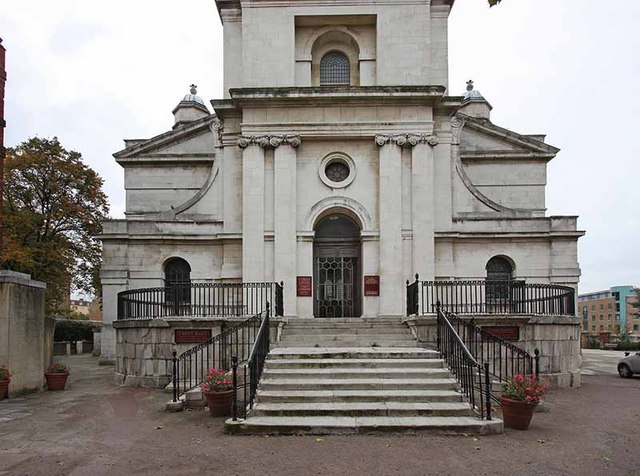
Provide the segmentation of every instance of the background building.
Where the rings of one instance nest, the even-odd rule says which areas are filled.
[[[606,332],[618,333],[622,331],[640,335],[640,317],[632,304],[637,298],[634,286],[628,285],[624,286],[615,286],[607,290],[578,295],[578,314],[582,320],[582,331],[591,333]]]

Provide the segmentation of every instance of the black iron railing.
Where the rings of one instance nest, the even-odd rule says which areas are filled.
[[[457,379],[462,392],[468,399],[472,407],[480,414],[481,418],[488,420],[492,420],[491,409],[491,386],[488,363],[481,365],[474,357],[461,338],[445,313],[438,307],[436,311],[437,323],[437,349],[445,360],[450,371]]]
[[[508,280],[504,281],[492,280],[438,281],[419,281],[417,274],[414,283],[407,282],[407,315],[420,314],[432,314],[436,312],[436,303],[441,301],[443,308],[455,314],[516,314],[575,316],[575,290],[568,286],[549,284],[529,284],[521,280]]]
[[[152,319],[170,317],[218,317],[251,316],[264,311],[267,302],[275,303],[274,310],[276,316],[283,316],[283,282],[279,283],[197,283],[175,284],[155,288],[135,289],[119,292],[118,297],[118,319]]]
[[[174,402],[181,395],[202,384],[205,375],[209,369],[214,367],[228,371],[232,370],[234,359],[241,362],[248,360],[251,356],[254,345],[265,323],[268,328],[269,303],[267,302],[264,311],[250,318],[235,326],[228,329],[208,340],[193,347],[180,355],[173,360],[173,382]]]
[[[438,302],[435,309],[445,315],[466,347],[478,362],[488,366],[489,373],[501,382],[518,374],[539,376],[539,352],[536,348],[533,355],[510,342],[494,335],[473,323],[458,317],[440,308]],[[437,341],[441,339],[438,327]]]
[[[240,361],[235,355],[233,358],[233,391],[232,418],[234,422],[239,418],[247,418],[248,411],[252,409],[265,361],[270,349],[269,311],[268,307],[266,313],[257,334],[248,359],[244,362]]]

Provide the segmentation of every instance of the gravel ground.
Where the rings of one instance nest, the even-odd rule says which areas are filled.
[[[65,392],[47,392],[0,402],[0,475],[119,475],[123,474],[186,475],[218,474],[303,475],[326,474],[357,475],[383,474],[422,475],[429,474],[522,475],[640,475],[640,378],[622,379],[615,374],[615,364],[620,353],[612,356],[592,352],[585,356],[586,375],[581,388],[553,392],[547,397],[549,412],[535,414],[529,431],[506,430],[504,435],[480,437],[440,437],[424,435],[256,437],[223,435],[223,419],[213,419],[203,409],[180,413],[163,412],[168,395],[156,390],[117,387],[112,384],[112,367],[98,367],[96,358],[74,355],[68,359],[72,373]]]

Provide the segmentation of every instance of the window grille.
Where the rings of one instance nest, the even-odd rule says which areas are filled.
[[[320,63],[320,85],[350,85],[350,63],[348,57],[343,53],[335,51],[324,55]]]

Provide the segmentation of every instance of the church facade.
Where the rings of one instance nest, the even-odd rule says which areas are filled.
[[[491,104],[469,83],[465,95],[448,85],[447,22],[454,0],[337,0],[317,1],[215,0],[224,28],[224,98],[211,100],[211,111],[193,88],[174,109],[173,129],[147,140],[125,140],[126,148],[113,155],[125,171],[126,218],[104,223],[102,358],[115,359],[115,335],[112,325],[117,316],[117,294],[124,290],[165,286],[171,280],[218,283],[283,282],[284,317],[368,317],[405,315],[405,282],[418,273],[422,281],[484,279],[489,275],[535,283],[554,283],[576,287],[579,279],[576,216],[545,216],[546,165],[559,151],[544,141],[544,135],[520,134],[490,122]]]

